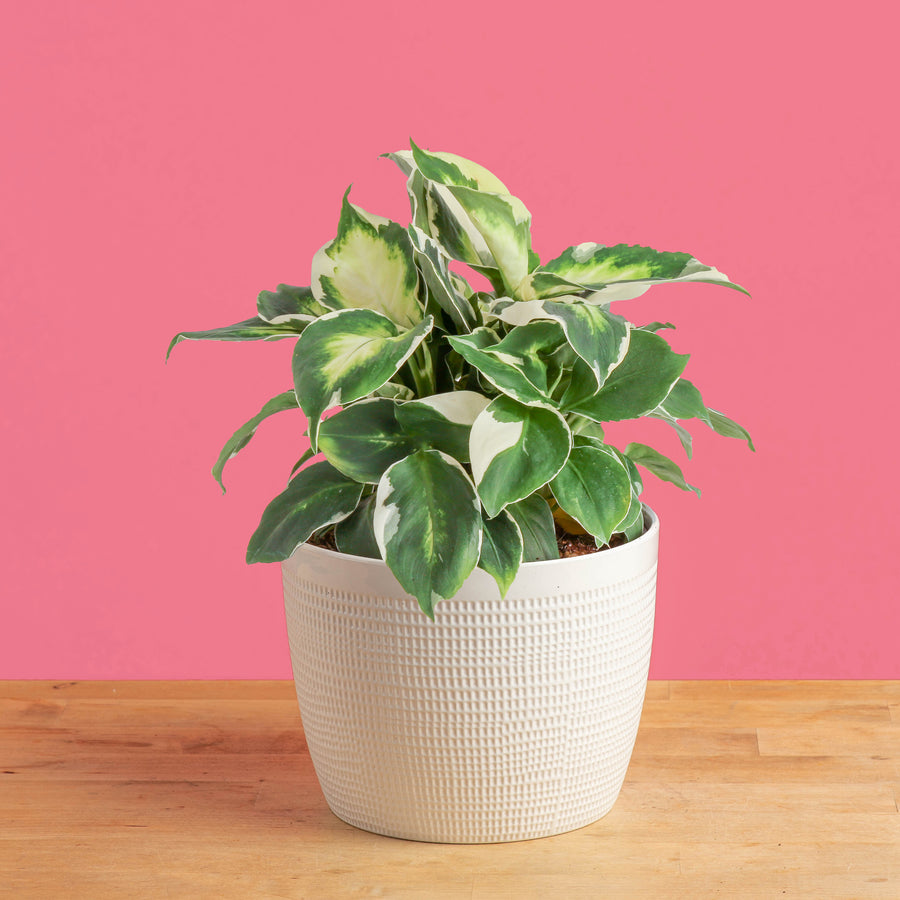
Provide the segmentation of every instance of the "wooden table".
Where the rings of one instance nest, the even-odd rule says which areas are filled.
[[[635,753],[621,797],[606,819],[574,833],[541,840],[497,845],[431,845],[379,837],[341,823],[326,807],[310,764],[290,682],[0,682],[0,896],[46,900],[124,898],[429,898],[554,898],[691,898],[900,898],[900,682],[831,682],[651,682]]]

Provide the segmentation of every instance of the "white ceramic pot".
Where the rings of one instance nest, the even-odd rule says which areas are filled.
[[[402,589],[384,563],[305,545],[283,564],[286,615],[297,696],[312,761],[328,805],[345,822],[376,833],[421,841],[474,843],[522,840],[561,833],[590,824],[608,812],[621,789],[636,737],[647,680],[653,630],[659,525],[656,515],[645,507],[645,534],[626,545],[582,557],[524,564],[503,601],[489,575],[476,569],[455,598],[438,603],[434,623]]]

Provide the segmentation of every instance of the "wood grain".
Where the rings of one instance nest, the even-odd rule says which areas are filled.
[[[497,845],[431,845],[384,838],[351,828],[330,814],[315,779],[290,682],[0,682],[0,897],[46,900],[65,898],[351,898],[498,900],[502,898],[649,898],[661,900],[715,897],[900,898],[900,682],[651,682],[632,763],[620,798],[608,817],[580,831],[543,840]]]

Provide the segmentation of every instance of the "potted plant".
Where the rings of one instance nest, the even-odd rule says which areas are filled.
[[[658,519],[641,501],[640,468],[691,491],[677,463],[641,442],[617,448],[605,440],[605,423],[651,416],[670,424],[690,457],[692,438],[682,422],[696,418],[720,434],[751,441],[743,427],[705,404],[698,389],[682,375],[688,356],[676,353],[661,334],[670,323],[634,324],[610,307],[661,284],[692,281],[743,289],[690,255],[625,245],[577,244],[543,264],[531,248],[530,213],[492,173],[450,153],[427,152],[412,144],[411,150],[387,154],[406,175],[412,214],[408,227],[368,213],[344,196],[336,237],[314,255],[309,287],[282,286],[259,294],[256,317],[221,329],[176,334],[168,350],[182,340],[294,340],[292,388],[270,399],[225,445],[212,471],[221,485],[224,464],[251,440],[262,420],[280,411],[303,410],[308,443],[283,492],[270,502],[248,544],[248,562],[281,562],[295,683],[312,759],[328,803],[340,818],[375,832],[420,840],[478,842],[532,838],[578,828],[606,814],[620,790],[635,739],[647,680],[655,598]],[[461,263],[483,283],[477,290],[460,274]],[[575,544],[580,555],[560,559],[560,547]]]

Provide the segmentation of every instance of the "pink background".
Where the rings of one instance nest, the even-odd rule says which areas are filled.
[[[306,284],[311,254],[334,234],[342,191],[353,180],[356,203],[402,220],[407,212],[403,179],[378,153],[416,142],[468,156],[496,171],[533,212],[535,245],[545,260],[577,241],[634,242],[694,253],[752,289],[753,300],[708,286],[661,287],[626,310],[635,320],[671,319],[675,348],[694,353],[687,372],[706,397],[751,429],[759,453],[698,428],[688,478],[705,490],[701,500],[656,481],[644,494],[663,521],[657,631],[651,676],[658,678],[900,678],[896,477],[898,159],[894,4],[861,1],[851,7],[780,3],[555,4],[540,16],[482,0],[440,4],[152,2],[6,3],[0,33],[0,261],[3,493],[0,677],[105,678],[290,677],[277,566],[245,566],[245,542],[298,455],[299,416],[273,419],[225,473],[230,494],[223,499],[208,472],[224,440],[263,400],[290,386],[290,344],[183,344],[164,367],[165,345],[176,330],[220,326],[252,315],[256,293],[281,281]],[[628,430],[679,456],[675,436],[650,426]]]

